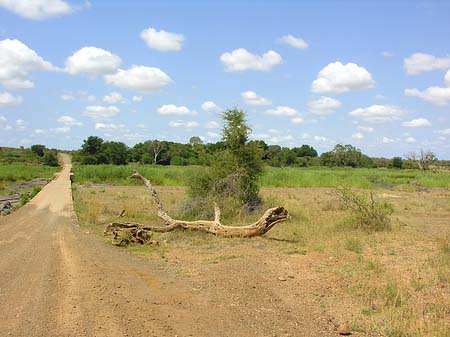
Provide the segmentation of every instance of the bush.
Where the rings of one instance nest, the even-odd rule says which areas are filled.
[[[357,229],[361,229],[370,232],[389,230],[391,227],[391,216],[393,212],[393,208],[392,205],[385,201],[381,202],[374,200],[372,192],[370,192],[369,196],[355,194],[350,189],[337,189],[336,191],[344,207],[352,212],[351,218],[349,219],[353,227]]]
[[[48,166],[52,166],[55,167],[59,165],[58,162],[57,158],[55,153],[51,152],[46,152],[43,158],[43,164]]]

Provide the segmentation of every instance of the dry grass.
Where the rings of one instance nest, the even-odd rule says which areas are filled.
[[[373,194],[376,198],[393,204],[394,208],[392,230],[372,233],[356,230],[341,224],[348,215],[332,189],[314,188],[265,188],[262,192],[265,203],[264,207],[283,205],[291,212],[292,220],[277,226],[264,237],[249,240],[241,239],[220,239],[202,233],[188,232],[177,232],[155,235],[163,244],[159,248],[134,246],[128,250],[154,257],[161,257],[166,261],[177,266],[192,266],[190,270],[183,269],[183,275],[193,275],[200,264],[209,265],[239,261],[240,257],[270,252],[281,259],[294,262],[292,272],[320,274],[325,287],[331,287],[340,297],[323,298],[321,305],[340,319],[349,321],[353,330],[363,336],[450,336],[450,191],[424,192],[404,192],[388,190],[378,190]],[[118,220],[117,215],[125,208],[125,216],[122,220],[156,224],[160,223],[147,191],[142,187],[125,186],[121,187],[95,187],[77,186],[74,192],[76,209],[82,225],[102,232],[103,226],[98,224]],[[184,198],[184,187],[158,187],[160,195],[167,209],[175,215],[179,212],[180,199]],[[224,222],[249,222],[260,215],[241,214],[235,219],[224,219]],[[294,265],[308,260],[310,265]]]

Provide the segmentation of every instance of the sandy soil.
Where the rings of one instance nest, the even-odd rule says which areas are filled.
[[[64,167],[57,178],[49,184],[29,203],[9,216],[0,218],[0,331],[2,336],[336,336],[336,323],[333,317],[322,311],[314,293],[318,291],[318,279],[306,271],[295,274],[295,278],[290,277],[290,261],[274,260],[263,254],[236,261],[231,269],[227,263],[214,265],[208,270],[202,270],[197,277],[181,278],[167,270],[158,262],[136,256],[106,245],[94,235],[83,232],[78,226],[73,208],[70,178],[70,157],[64,156]],[[277,279],[280,267],[286,271],[281,280]]]

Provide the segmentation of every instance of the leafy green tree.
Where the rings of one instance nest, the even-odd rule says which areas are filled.
[[[254,205],[260,202],[258,180],[263,170],[261,158],[262,152],[259,146],[254,142],[249,142],[249,137],[251,130],[247,123],[245,112],[236,108],[225,111],[222,115],[224,126],[222,130],[222,135],[223,149],[214,153],[211,158],[210,162],[211,170],[204,170],[190,182],[189,191],[191,197],[199,197],[209,198],[221,202],[225,200],[234,200],[237,205]]]
[[[291,149],[295,152],[296,152],[297,157],[317,157],[318,155],[317,151],[311,146],[309,145],[304,144],[299,148],[295,148]]]
[[[392,168],[401,169],[402,169],[403,163],[403,161],[401,157],[394,157],[391,162],[391,164]]]
[[[31,151],[40,157],[43,157],[45,152],[46,148],[44,145],[36,144],[31,146]]]
[[[126,165],[128,156],[128,146],[121,142],[117,142],[112,141],[103,143],[102,147],[102,151],[100,154],[102,158],[104,157],[105,159],[100,161],[106,161],[106,163],[117,165]]]
[[[94,156],[98,154],[102,151],[103,139],[99,137],[95,136],[90,136],[85,140],[84,139],[83,144],[81,149],[81,153],[84,155],[94,155]]]

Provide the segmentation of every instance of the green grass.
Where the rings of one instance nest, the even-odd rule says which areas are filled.
[[[306,168],[277,168],[267,167],[261,179],[261,185],[265,187],[335,187],[340,186],[344,187],[370,189],[380,187],[408,186],[412,188],[416,186],[450,188],[450,173],[423,172],[416,170],[363,169],[314,167]],[[76,183],[107,183],[121,185],[134,185],[139,183],[128,178],[136,169],[156,185],[173,186],[186,186],[191,176],[197,171],[208,169],[204,167],[159,166],[130,164],[126,166],[102,165],[81,165],[74,168]]]

